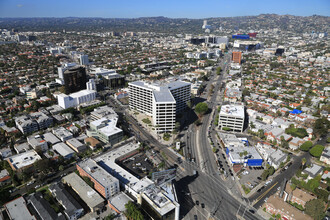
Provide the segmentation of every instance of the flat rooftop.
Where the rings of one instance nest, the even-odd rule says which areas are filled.
[[[32,150],[31,150],[20,154],[19,154],[9,157],[8,159],[15,168],[18,169],[31,165],[37,161],[42,159],[41,158],[37,153],[36,151]]]
[[[246,156],[246,159],[262,159],[262,158],[258,152],[255,148],[256,147],[234,147],[231,146],[227,147],[231,156],[234,160],[239,160],[245,158]],[[244,157],[242,158],[240,154],[244,152],[248,153],[247,154],[242,156]]]
[[[52,146],[52,149],[57,151],[60,155],[65,156],[69,155],[74,153],[74,151],[66,144],[62,142],[58,143]]]
[[[165,195],[159,187],[153,187],[155,188],[151,188],[144,191],[145,198],[148,202],[151,205],[158,211],[161,216],[165,215],[165,214],[174,209],[175,209],[176,205]]]
[[[89,90],[85,89],[87,90],[83,90],[70,94],[69,96],[73,98],[78,98],[82,96],[88,95],[96,93],[97,92],[93,90]]]
[[[229,116],[244,118],[244,106],[242,105],[223,105],[221,106],[220,115]]]
[[[153,92],[154,96],[156,102],[167,103],[176,103],[176,102],[173,96],[169,90],[164,88],[159,91],[155,91]]]
[[[23,197],[19,197],[19,198],[5,204],[5,206],[11,219],[20,220],[35,220],[37,219],[33,216],[31,214],[28,209],[25,201]]]
[[[118,193],[118,194],[114,196],[109,199],[110,204],[114,206],[115,208],[121,212],[124,212],[126,210],[125,205],[126,204],[130,201],[134,202],[133,201],[133,200],[123,192],[122,192]]]
[[[142,87],[153,90],[160,90],[160,88],[164,88],[171,90],[185,86],[190,85],[191,85],[191,83],[182,81],[181,80],[177,80],[175,81],[158,81],[150,82],[138,81],[128,83],[130,84]]]
[[[118,119],[119,118],[114,118],[110,119],[106,118],[103,118],[90,122],[91,125],[95,126],[98,130],[99,131],[108,136],[111,136],[118,133],[122,132],[122,129],[116,127]]]
[[[117,176],[121,177],[121,182],[124,182],[124,184],[128,184],[132,187],[139,182],[139,179],[129,172],[120,166],[115,162],[117,158],[119,158],[136,150],[139,148],[139,144],[133,143],[132,142],[120,147],[115,149],[111,151],[96,158],[94,159],[98,162],[100,162],[100,165],[106,169],[109,172]]]
[[[69,185],[77,192],[79,196],[89,207],[93,208],[104,202],[104,199],[92,188],[80,177],[75,173],[74,172],[62,178],[63,182]]]
[[[96,180],[103,186],[106,187],[110,185],[110,183],[112,183],[118,181],[117,179],[105,170],[100,166],[95,161],[91,159],[87,159],[79,163],[78,166],[82,168],[82,169]]]

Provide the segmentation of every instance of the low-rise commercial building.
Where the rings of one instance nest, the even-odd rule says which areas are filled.
[[[82,152],[86,150],[86,146],[75,138],[73,138],[68,140],[67,139],[66,144],[70,147],[75,151],[78,153]]]
[[[75,173],[72,173],[68,175],[64,177],[63,177],[62,181],[66,184],[70,186],[79,196],[86,204],[90,209],[93,213],[94,212],[98,210],[101,210],[104,205],[105,200],[93,189],[80,177]]]
[[[56,151],[59,155],[63,156],[65,159],[69,159],[74,155],[74,151],[68,146],[64,143],[61,142],[61,143],[56,144],[52,146],[52,149]]]
[[[78,171],[81,176],[86,176],[91,179],[91,180],[94,184],[94,188],[105,198],[108,199],[116,194],[120,191],[119,180],[106,171],[101,167],[93,160],[91,159],[87,159],[77,164],[77,169]]]
[[[110,107],[106,106],[100,106],[102,107],[95,108],[93,112],[90,113],[91,120],[94,121],[102,118],[106,118],[110,119],[114,118],[118,118],[118,116],[116,112]]]
[[[64,109],[66,109],[72,107],[76,107],[83,103],[87,103],[92,101],[96,99],[96,93],[98,93],[94,90],[82,90],[80,91],[69,95],[63,94],[59,94],[57,97],[58,101],[58,105]]]
[[[219,115],[219,128],[224,129],[228,128],[234,131],[242,132],[243,130],[245,117],[244,106],[240,105],[222,105],[221,108]]]
[[[87,135],[91,137],[94,137],[105,143],[113,145],[121,141],[123,136],[123,131],[115,125],[117,125],[118,118],[114,118],[110,119],[106,118],[102,118],[97,120],[90,122],[90,130],[87,130]]]
[[[262,166],[263,160],[261,156],[259,154],[257,150],[253,147],[241,147],[229,146],[227,147],[226,148],[226,153],[232,164],[246,164],[249,166]]]

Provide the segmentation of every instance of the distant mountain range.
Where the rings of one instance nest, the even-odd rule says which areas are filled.
[[[67,17],[65,18],[0,18],[0,28],[10,29],[14,28],[20,31],[43,31],[47,30],[54,31],[61,31],[64,29],[68,31],[116,31],[120,32],[129,31],[148,31],[168,33],[202,33],[203,19],[174,18],[160,17],[145,17],[129,19],[111,18],[87,18]],[[283,15],[269,14],[262,14],[257,16],[226,17],[210,18],[206,19],[209,25],[216,29],[220,27],[237,31],[245,31],[277,28],[288,31],[303,32],[312,32],[310,31],[320,32],[329,31],[330,16],[320,16],[316,15],[303,17],[301,16]]]

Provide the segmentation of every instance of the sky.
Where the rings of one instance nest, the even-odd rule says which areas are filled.
[[[221,17],[243,16],[264,14],[268,13],[297,15],[300,16],[321,15],[330,16],[330,0],[0,0],[0,17],[92,17],[115,18],[129,18],[148,17],[163,16],[173,18],[198,18]]]

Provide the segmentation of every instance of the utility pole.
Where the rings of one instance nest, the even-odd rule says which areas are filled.
[[[215,216],[215,215],[221,204],[221,202],[223,198],[222,196],[217,202],[212,209],[210,213],[212,215],[210,216]]]

